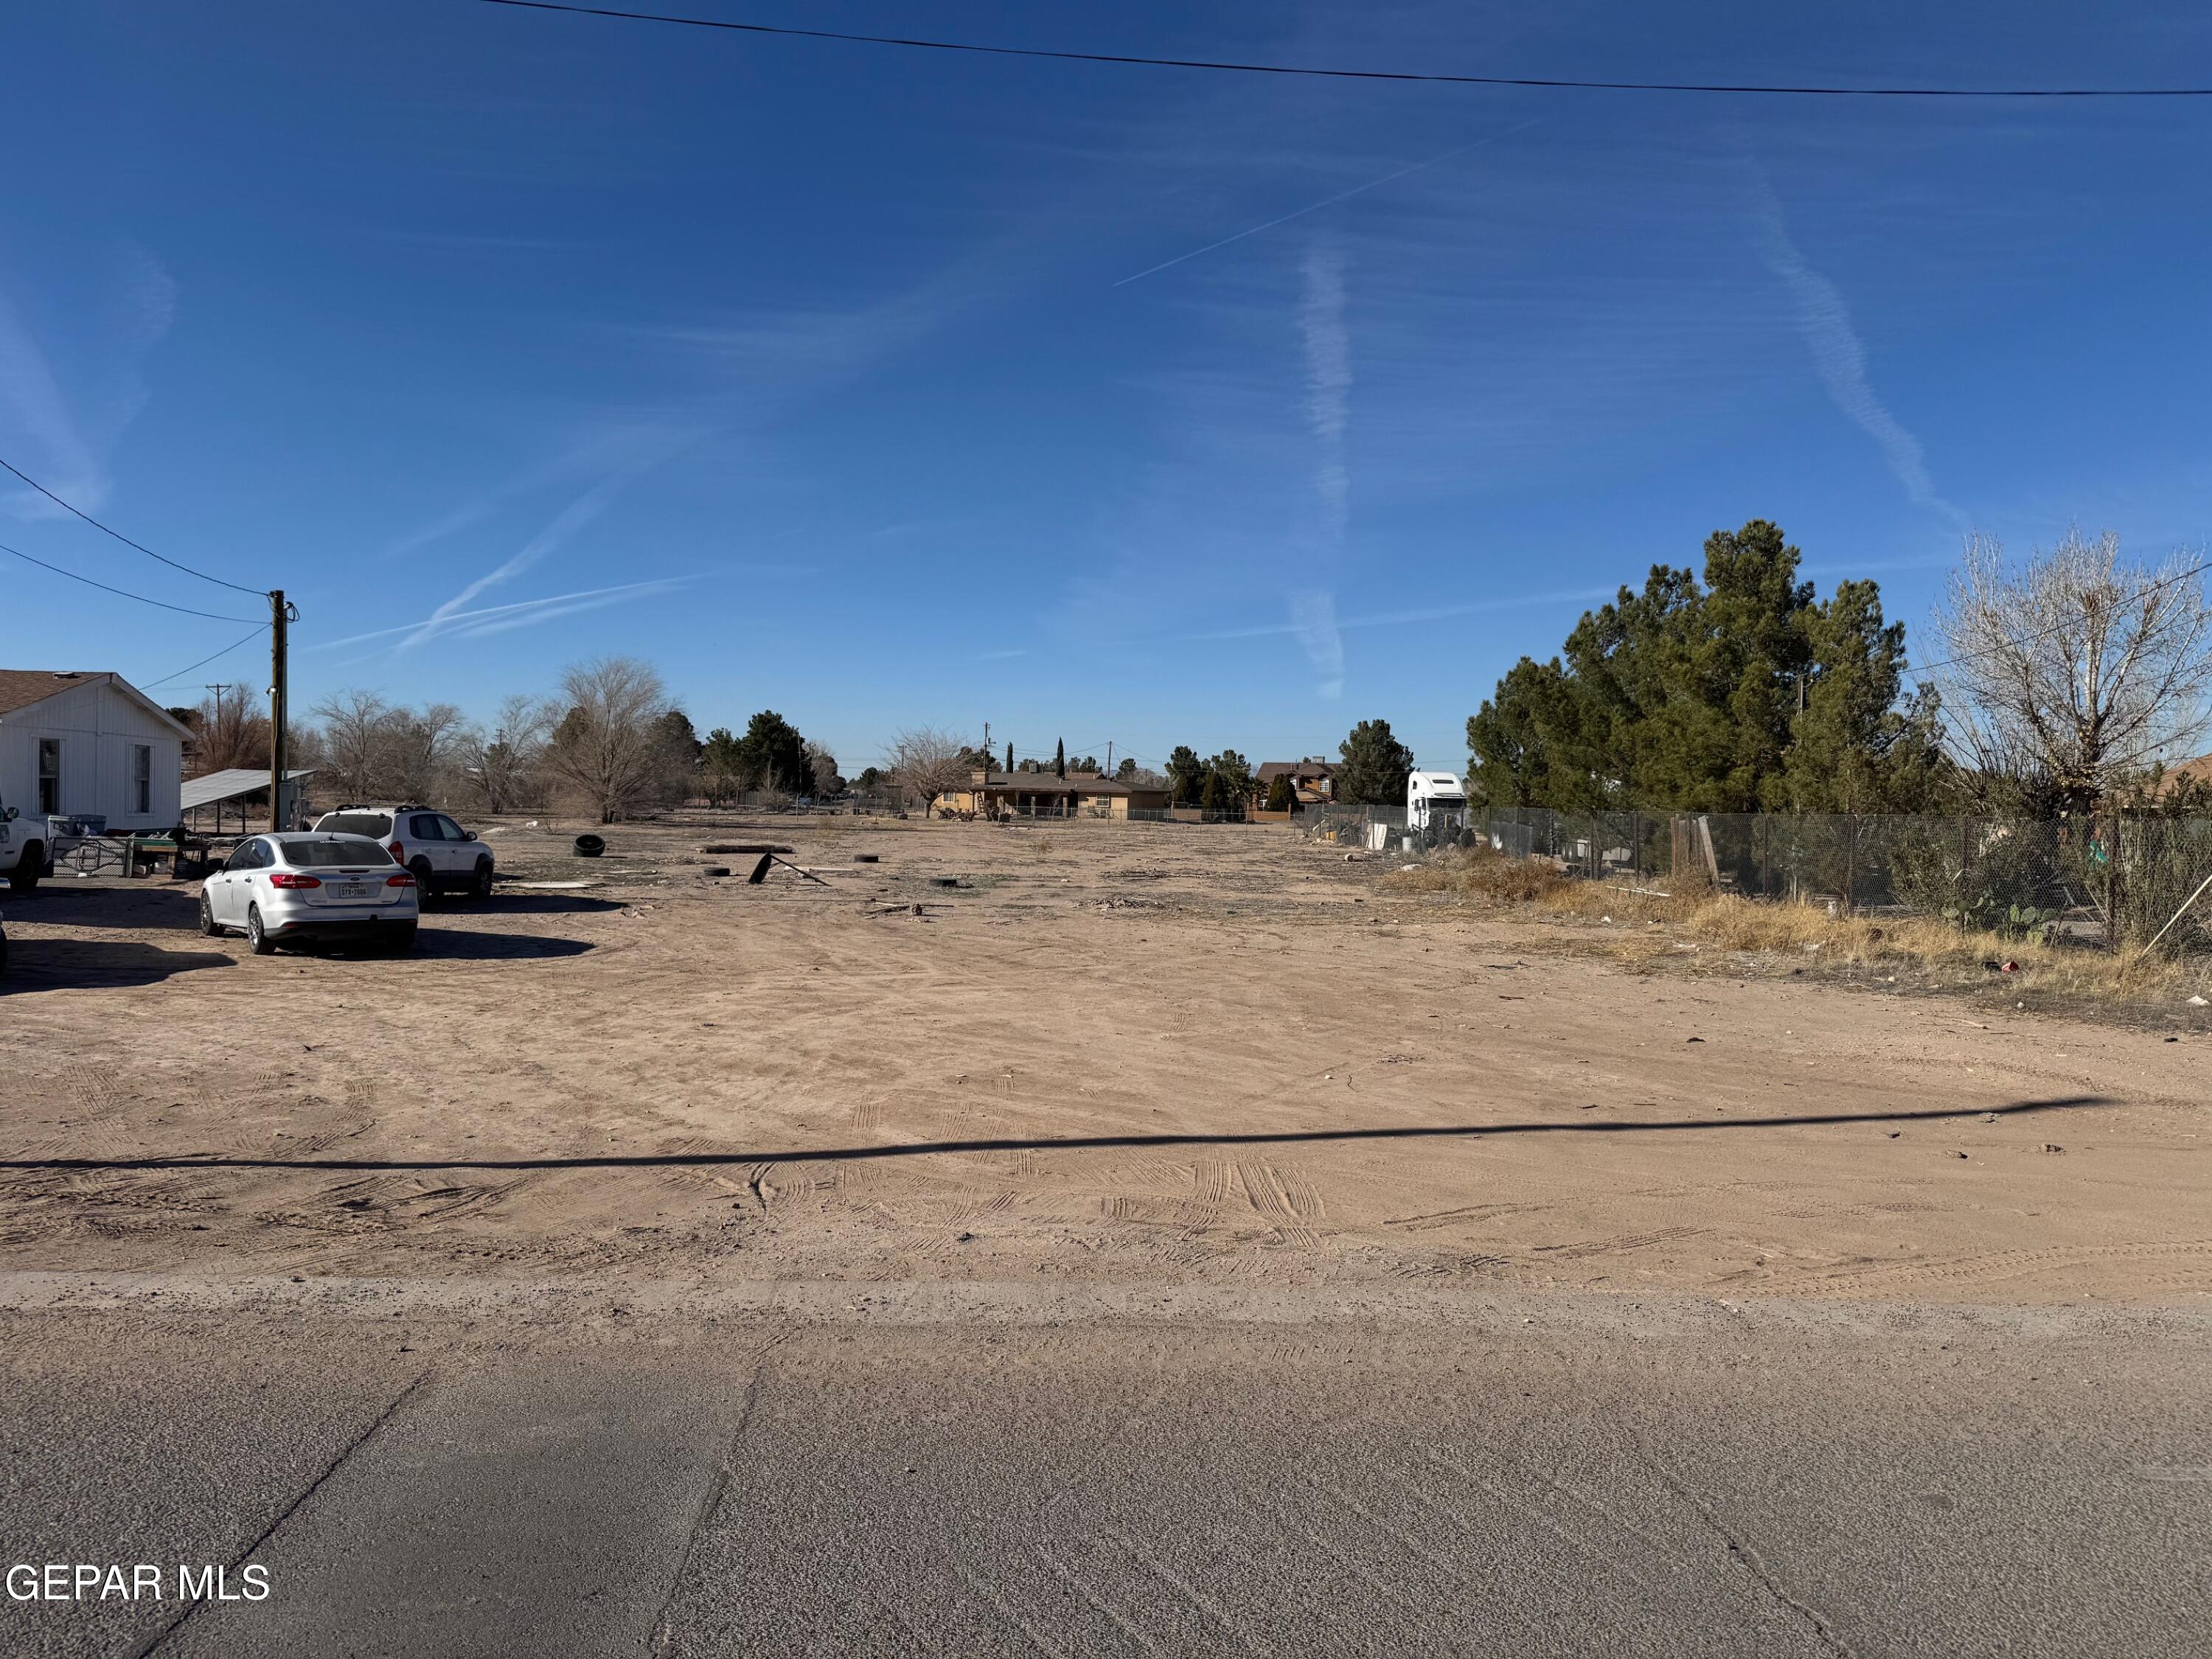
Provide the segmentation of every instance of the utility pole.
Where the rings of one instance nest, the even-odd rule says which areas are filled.
[[[990,733],[990,722],[987,720],[984,723],[984,740],[982,750],[985,759],[984,772],[988,780],[990,770],[990,763],[992,752]]]
[[[1113,759],[1114,741],[1109,739],[1108,745],[1108,754],[1104,775],[1110,780],[1115,775]]]
[[[272,590],[269,594],[271,608],[271,635],[270,825],[272,835],[282,829],[283,791],[287,766],[286,738],[288,701],[287,626],[293,614],[282,590]]]

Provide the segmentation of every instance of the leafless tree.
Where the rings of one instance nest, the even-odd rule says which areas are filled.
[[[363,801],[377,798],[385,775],[392,708],[374,692],[354,688],[328,696],[311,711],[321,725],[325,774],[319,781],[319,793],[336,801]]]
[[[659,724],[671,705],[662,681],[650,666],[634,659],[613,657],[572,665],[563,673],[559,702],[565,708],[546,750],[544,763],[550,775],[574,793],[602,823],[610,823],[650,803],[666,770]]]
[[[939,794],[968,783],[972,769],[966,757],[963,740],[938,728],[924,726],[902,730],[896,733],[886,757],[887,765],[909,802],[926,809]]]
[[[2071,530],[2055,547],[2009,568],[1996,540],[1972,538],[1935,623],[1942,657],[1933,677],[1942,693],[1948,739],[1961,763],[1978,774],[2023,784],[2063,811],[2094,811],[2107,793],[2203,736],[2212,719],[2212,620],[2197,560],[2179,553],[2156,568],[2121,562],[2118,538],[2109,531],[2093,541]]]
[[[390,793],[403,800],[427,802],[447,794],[446,784],[458,764],[458,741],[465,729],[461,710],[449,703],[431,703],[420,709],[393,709],[385,723],[381,769],[390,781]]]
[[[813,779],[815,794],[818,797],[830,797],[842,793],[844,781],[840,775],[835,757],[820,742],[810,741],[805,745],[806,760]]]
[[[544,749],[554,714],[541,699],[515,694],[504,699],[489,726],[469,726],[459,736],[454,745],[469,793],[488,811],[500,814],[536,804],[542,793]]]
[[[203,700],[193,712],[193,776],[227,769],[264,768],[269,764],[270,718],[242,689],[229,694],[212,694]]]

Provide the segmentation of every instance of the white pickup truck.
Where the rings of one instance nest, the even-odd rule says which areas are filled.
[[[0,872],[16,893],[29,892],[51,869],[51,849],[45,817],[22,817],[17,808],[0,802]]]

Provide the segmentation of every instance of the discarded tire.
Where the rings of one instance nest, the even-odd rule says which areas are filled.
[[[599,858],[605,849],[605,839],[595,834],[586,833],[576,836],[574,842],[574,852],[576,856],[586,858]]]
[[[860,854],[854,855],[853,861],[858,864],[873,864],[879,862],[879,855],[873,854]]]
[[[731,873],[730,867],[722,866],[708,866],[703,867],[700,872],[703,878],[727,878]]]
[[[957,888],[961,884],[957,877],[935,877],[931,878],[931,885],[940,888]]]

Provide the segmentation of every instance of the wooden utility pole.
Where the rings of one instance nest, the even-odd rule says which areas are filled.
[[[287,626],[292,614],[282,590],[272,590],[269,595],[271,606],[271,639],[270,819],[271,834],[282,830],[283,792],[287,767],[288,674],[287,653]]]

